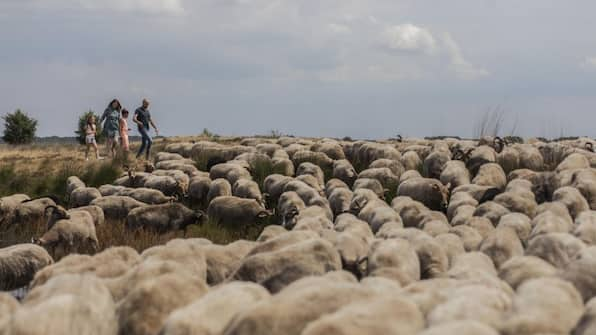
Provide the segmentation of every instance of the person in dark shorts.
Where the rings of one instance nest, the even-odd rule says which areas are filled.
[[[138,126],[138,130],[142,138],[142,143],[136,157],[140,158],[144,151],[146,150],[146,159],[149,160],[150,156],[150,151],[152,143],[152,139],[149,134],[150,126],[154,128],[156,135],[159,135],[159,131],[154,122],[148,109],[149,105],[149,101],[147,99],[143,99],[141,107],[137,108],[134,115],[133,120]]]

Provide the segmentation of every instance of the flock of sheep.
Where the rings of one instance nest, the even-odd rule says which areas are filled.
[[[234,146],[211,142],[171,143],[140,171],[131,168],[112,184],[93,189],[74,176],[68,179],[68,209],[49,198],[31,199],[24,194],[0,198],[0,229],[45,219],[46,233],[32,238],[32,243],[0,249],[0,291],[10,291],[27,286],[28,292],[21,302],[8,293],[0,293],[0,334],[242,335],[455,334],[461,335],[596,334],[596,155],[591,138],[548,143],[534,140],[514,144],[499,138],[483,138],[477,141],[448,138],[437,140],[402,139],[375,142],[283,137],[275,140],[247,138]],[[256,241],[241,240],[222,246],[201,238],[177,239],[139,253],[128,247],[112,247],[100,252],[96,226],[123,223],[132,235],[138,228],[159,233],[181,230],[208,220],[227,229],[245,230],[269,221]],[[261,182],[255,181],[265,166],[274,171]],[[201,160],[209,171],[199,171],[194,163]]]

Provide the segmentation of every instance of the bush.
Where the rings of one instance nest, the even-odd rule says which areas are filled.
[[[85,139],[86,135],[85,129],[87,122],[87,118],[91,115],[95,115],[96,125],[96,141],[99,143],[103,143],[104,139],[104,135],[102,131],[102,127],[99,121],[99,117],[96,113],[90,110],[84,113],[79,117],[78,124],[78,128],[75,132],[77,139],[80,144],[85,145],[86,143]]]
[[[17,109],[14,113],[10,113],[3,117],[5,123],[5,127],[3,139],[7,143],[15,145],[22,144],[28,144],[34,141],[38,121],[30,117],[19,109]]]

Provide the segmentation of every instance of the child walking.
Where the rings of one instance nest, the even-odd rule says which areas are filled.
[[[121,147],[123,151],[123,152],[128,153],[129,149],[129,141],[128,132],[132,129],[128,128],[128,124],[127,119],[129,114],[128,110],[124,109],[122,110],[120,121],[120,133]]]
[[[94,115],[88,115],[87,122],[85,128],[85,135],[86,133],[85,140],[86,145],[85,160],[87,161],[89,160],[88,156],[90,148],[93,147],[97,160],[101,159],[98,148],[96,138],[96,120]]]

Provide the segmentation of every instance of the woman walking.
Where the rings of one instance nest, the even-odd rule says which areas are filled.
[[[142,139],[142,143],[136,157],[140,158],[144,151],[146,150],[146,160],[149,160],[150,156],[150,151],[152,143],[152,140],[149,134],[149,124],[153,127],[157,135],[159,135],[159,131],[156,126],[151,117],[151,115],[148,109],[149,105],[149,101],[147,99],[143,99],[141,107],[137,108],[134,115],[133,120],[138,126],[138,130],[141,135]]]
[[[110,158],[115,158],[116,148],[118,143],[120,122],[120,112],[122,108],[120,103],[117,99],[113,99],[108,106],[100,119],[100,123],[105,121],[103,128],[104,133],[106,136],[106,145],[108,150],[108,154]]]

